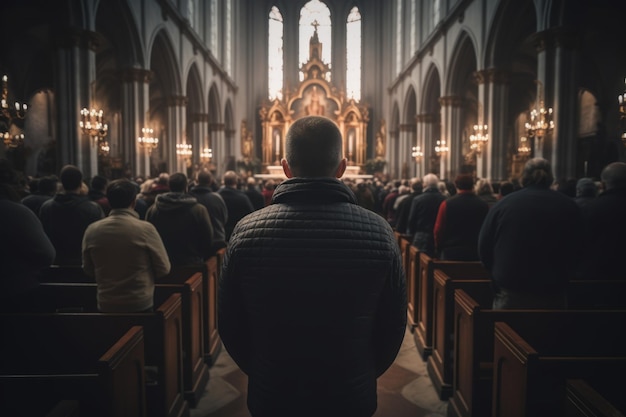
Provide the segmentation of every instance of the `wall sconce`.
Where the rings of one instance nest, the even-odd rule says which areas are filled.
[[[618,101],[620,117],[620,120],[626,120],[626,90],[625,92],[619,95],[618,96]],[[621,138],[622,141],[624,146],[626,147],[626,131],[622,133]],[[626,83],[626,78],[625,80],[625,85]]]
[[[0,117],[6,125],[7,129],[9,129],[10,125],[16,121],[24,119],[28,108],[27,104],[23,103],[15,102],[13,107],[9,105],[8,96],[8,79],[7,75],[2,75],[2,89],[0,103]]]
[[[517,152],[520,156],[524,157],[528,157],[529,156],[531,152],[531,148],[529,147],[527,137],[521,137],[519,146]]]
[[[200,157],[203,161],[207,161],[207,162],[211,160],[213,156],[212,153],[212,149],[208,147],[206,147],[201,151],[200,156]]]
[[[148,153],[151,153],[153,149],[157,148],[159,143],[159,139],[154,136],[154,132],[152,128],[143,127],[142,130],[142,136],[138,137],[137,141],[140,146],[148,151]]]
[[[423,153],[420,146],[413,146],[412,149],[412,157],[416,160],[414,161],[419,162],[421,161],[423,157]]]
[[[1,137],[2,135],[3,141],[5,146],[10,149],[12,148],[16,148],[22,145],[24,140],[24,134],[11,135],[9,132],[5,132],[2,134],[0,134]]]
[[[83,134],[87,135],[93,139],[93,144],[96,144],[107,136],[108,130],[108,125],[103,122],[103,111],[99,110],[83,108],[80,112],[80,117],[79,126]]]
[[[481,154],[482,150],[482,146],[488,141],[489,137],[488,132],[487,134],[488,127],[485,123],[480,125],[473,125],[474,134],[470,135],[469,140],[470,138],[470,149],[478,154]]]
[[[437,140],[436,142],[435,151],[438,156],[441,156],[445,154],[449,151],[449,147],[447,145],[445,140]]]

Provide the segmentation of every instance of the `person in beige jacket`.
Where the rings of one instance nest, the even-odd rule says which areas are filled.
[[[109,216],[90,225],[85,232],[82,245],[83,269],[87,275],[94,277],[98,287],[97,294],[98,309],[103,312],[139,312],[152,311],[154,307],[153,301],[155,280],[169,273],[171,267],[167,252],[156,228],[150,223],[139,219],[139,215],[133,210],[137,191],[136,186],[125,178],[111,182],[107,189],[107,197],[112,209]]]

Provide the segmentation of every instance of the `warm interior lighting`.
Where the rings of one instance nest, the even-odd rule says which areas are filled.
[[[159,143],[159,139],[154,136],[154,131],[152,128],[144,127],[142,130],[141,136],[137,138],[137,141],[140,146],[148,151],[148,153],[151,153],[153,149],[157,148]]]
[[[80,112],[80,117],[79,126],[83,134],[87,135],[93,139],[93,143],[95,144],[106,137],[108,132],[108,125],[103,122],[103,111],[101,110],[83,108]]]
[[[423,153],[420,146],[413,146],[412,149],[412,157],[416,160],[414,161],[419,162],[421,161],[423,157]]]
[[[489,138],[488,132],[488,127],[485,123],[480,125],[473,125],[474,134],[470,135],[470,149],[478,154],[482,152],[483,143],[485,145]]]
[[[193,153],[191,144],[183,143],[178,143],[180,144],[176,144],[177,151],[176,149],[177,156],[178,155],[184,157],[192,155]]]
[[[445,154],[449,151],[449,147],[447,145],[445,140],[437,140],[436,142],[435,151],[438,156]]]

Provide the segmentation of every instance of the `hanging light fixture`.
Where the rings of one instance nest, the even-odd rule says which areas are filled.
[[[192,144],[182,143],[178,143],[180,144],[176,144],[176,154],[182,157],[186,157],[192,155],[193,153],[192,148]]]
[[[470,138],[470,149],[478,154],[481,154],[483,145],[486,144],[489,139],[488,130],[488,126],[485,124],[482,124],[473,126],[474,134],[470,135],[469,140]]]
[[[5,133],[0,134],[1,137],[2,135],[3,141],[5,146],[10,149],[12,148],[16,148],[23,144],[24,138],[24,134],[20,134],[12,135],[8,132],[3,132]]]
[[[150,153],[157,148],[159,143],[159,139],[154,136],[154,132],[153,128],[143,127],[141,136],[137,138],[137,143],[138,141],[139,146],[145,149]]]
[[[209,161],[211,160],[213,156],[212,153],[212,149],[208,147],[206,147],[201,151],[200,156],[200,158],[204,161]]]
[[[445,140],[437,140],[436,142],[435,151],[438,156],[441,156],[445,154],[449,151],[449,147],[447,145]]]
[[[24,119],[28,108],[27,104],[18,102],[15,102],[13,105],[9,103],[8,96],[8,79],[7,75],[2,75],[2,89],[0,103],[0,117],[6,125],[7,131],[11,125],[16,121]]]
[[[96,145],[107,136],[108,130],[108,125],[103,122],[103,111],[101,110],[83,108],[80,112],[80,117],[79,126],[81,129],[82,133],[93,139],[93,144]]]
[[[543,99],[543,85],[539,80],[535,80],[539,87],[538,89],[537,100],[534,108],[530,112],[530,121],[525,123],[525,127],[527,132],[528,137],[533,137],[540,140],[552,132],[554,128],[553,115],[553,108],[546,108]]]
[[[413,146],[412,149],[412,157],[416,160],[414,161],[419,162],[421,161],[423,157],[423,153],[420,146]]]
[[[520,156],[525,157],[529,156],[531,152],[531,148],[529,146],[527,137],[522,136],[521,138],[520,136],[520,143],[517,152]]]

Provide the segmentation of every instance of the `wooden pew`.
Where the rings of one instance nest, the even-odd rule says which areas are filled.
[[[181,301],[181,326],[180,333],[182,353],[182,374],[185,398],[191,407],[195,407],[204,390],[209,378],[209,370],[204,361],[203,324],[203,280],[201,272],[196,272],[181,283],[155,284],[155,306],[165,302],[171,295],[176,294],[180,295]],[[97,289],[96,284],[92,283],[45,283],[41,284],[43,297],[53,300],[53,305],[46,307],[50,311],[63,305],[66,311],[82,311],[93,312],[97,311],[95,298]]]
[[[147,415],[151,417],[177,417],[189,415],[189,405],[184,396],[185,392],[182,361],[184,356],[182,345],[183,329],[182,296],[180,292],[173,293],[164,300],[155,297],[155,304],[159,307],[152,313],[98,313],[96,307],[96,285],[92,283],[41,283],[39,294],[38,316],[59,316],[71,322],[73,326],[120,329],[124,329],[136,325],[143,326],[145,342],[145,362],[147,370],[156,370],[155,375],[147,373],[146,388]],[[64,313],[53,313],[58,310]],[[45,309],[49,312],[40,312]]]
[[[515,323],[514,328],[505,322],[495,322],[494,358],[492,415],[504,417],[543,417],[562,416],[564,412],[566,384],[567,378],[581,378],[597,380],[619,388],[622,394],[626,393],[626,353],[622,329],[626,319],[626,311],[621,312],[602,312],[598,315],[588,312],[580,314],[552,314],[543,316],[542,322],[526,324]]]
[[[452,417],[489,415],[491,404],[494,325],[495,321],[503,321],[513,326],[522,325],[534,325],[538,327],[547,321],[550,315],[561,314],[580,314],[592,313],[597,315],[613,313],[619,310],[494,310],[491,308],[493,296],[491,291],[486,290],[484,286],[468,286],[470,287],[455,290],[454,341],[460,340],[464,343],[454,343],[453,384],[453,394],[449,399],[448,415]],[[595,294],[582,284],[577,291]],[[622,309],[618,314],[626,314]],[[589,305],[593,305],[595,301],[591,300]]]
[[[624,399],[624,391],[619,392],[619,386],[617,389],[605,388],[601,393],[585,380],[581,379],[568,379],[566,382],[566,396],[564,410],[564,417],[625,417],[626,407],[626,399]],[[608,391],[608,398],[606,391]]]
[[[489,278],[489,273],[480,262],[449,261],[445,261],[433,258],[424,253],[420,253],[420,269],[414,289],[417,293],[417,300],[416,323],[414,335],[415,342],[422,359],[426,361],[428,357],[432,352],[433,337],[432,324],[433,317],[432,313],[433,309],[433,289],[434,273],[435,269],[439,269],[451,275],[457,276],[462,275],[467,278],[480,279],[485,279]]]
[[[490,280],[478,280],[462,274],[450,276],[440,269],[435,269],[433,276],[433,336],[432,353],[427,360],[427,370],[435,389],[441,400],[447,400],[452,393],[454,350],[454,293],[456,289],[473,288],[481,288],[481,291],[492,292],[492,285]]]
[[[92,416],[96,417],[147,416],[144,377],[144,334],[141,325],[123,328],[83,326],[55,315],[1,314],[0,319],[0,329],[3,339],[0,349],[0,414],[7,416]]]
[[[417,284],[420,273],[420,251],[416,246],[410,245],[409,247],[408,260],[408,264],[406,280],[408,300],[407,311],[408,318],[407,323],[409,329],[413,334],[418,323],[417,316],[417,306],[418,302],[419,288]]]

